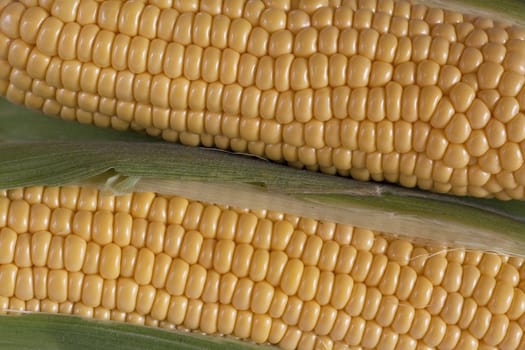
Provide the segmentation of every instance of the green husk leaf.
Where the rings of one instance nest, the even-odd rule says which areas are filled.
[[[490,250],[516,255],[525,255],[525,201],[506,202],[441,195],[385,184],[359,182],[344,178],[298,170],[250,156],[242,156],[219,150],[197,148],[154,141],[140,134],[98,129],[91,126],[53,120],[34,127],[44,115],[15,107],[0,101],[0,177],[0,189],[34,185],[90,184],[115,193],[134,191],[153,191],[166,194],[179,195],[198,200],[256,209],[270,209],[308,216],[318,219],[346,223],[413,238],[437,241],[442,244],[459,245],[471,248]]]
[[[238,340],[231,337],[211,336],[193,332],[166,330],[158,328],[147,327],[109,321],[102,321],[91,319],[83,319],[76,316],[44,314],[35,313],[17,316],[0,316],[0,349],[13,350],[29,350],[96,349],[142,350],[146,349],[165,350],[183,349],[192,350],[206,349],[257,350],[268,350],[276,348],[269,346],[256,344]]]
[[[306,171],[301,171],[252,157],[241,156],[221,151],[195,148],[172,144],[153,142],[96,141],[90,142],[48,141],[18,142],[10,141],[0,145],[0,188],[12,188],[33,185],[58,185],[74,183],[95,184],[102,188],[114,188],[117,192],[150,190],[162,193],[180,195],[194,199],[242,207],[278,210],[320,219],[352,224],[395,234],[434,240],[444,243],[491,250],[523,256],[525,250],[525,201],[512,201],[505,205],[514,209],[509,212],[498,200],[476,200],[428,193],[385,184],[367,183]],[[498,247],[494,246],[494,240],[498,240]]]

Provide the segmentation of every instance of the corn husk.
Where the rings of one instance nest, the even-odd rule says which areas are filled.
[[[150,140],[138,134],[128,134],[71,123],[43,123],[37,130],[31,120],[45,120],[45,116],[16,107],[0,115],[0,124],[9,129],[14,125],[27,135],[28,141],[5,136],[0,146],[0,188],[9,189],[23,186],[80,184],[91,185],[117,193],[136,191],[151,191],[164,194],[184,196],[191,199],[254,209],[267,209],[311,217],[316,219],[350,224],[410,238],[434,241],[439,245],[488,250],[514,255],[525,255],[525,201],[504,201],[442,195],[398,187],[393,185],[365,182],[294,169],[250,156],[233,154],[225,151],[189,147]],[[62,126],[69,128],[57,141],[48,138]],[[78,140],[77,134],[87,135],[93,133],[88,140]],[[125,139],[136,136],[138,140]],[[495,247],[494,239],[500,243]]]

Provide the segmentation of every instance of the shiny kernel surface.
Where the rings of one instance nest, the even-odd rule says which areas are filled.
[[[251,153],[273,160],[363,180],[386,181],[433,191],[476,196],[522,199],[525,141],[523,113],[525,76],[523,36],[518,28],[505,23],[400,0],[346,1],[301,0],[297,1],[151,1],[67,1],[29,2],[6,1],[0,15],[0,80],[1,92],[8,100],[65,119],[119,129],[143,129],[150,134],[187,145],[213,147]],[[378,160],[399,158],[411,152],[424,159],[410,181],[405,178],[407,168]],[[468,171],[467,181],[455,181],[449,172]],[[497,174],[504,171],[517,180],[510,183]],[[250,143],[265,145],[256,150]]]
[[[0,313],[20,310],[75,314],[83,317],[115,320],[155,326],[174,327],[214,334],[232,335],[259,343],[270,343],[285,349],[311,348],[319,344],[336,344],[341,348],[391,348],[395,343],[403,349],[458,349],[473,348],[480,344],[502,349],[518,349],[523,335],[522,320],[525,316],[525,294],[521,280],[521,260],[488,252],[438,248],[407,241],[382,232],[274,212],[254,211],[150,193],[110,196],[92,188],[68,187],[32,187],[0,192],[0,198],[8,204],[0,216],[7,217],[0,230]],[[90,221],[101,212],[100,223],[78,227],[81,221],[72,224],[79,213],[89,214]],[[101,235],[101,227],[106,221],[119,223],[109,234]],[[32,217],[25,204],[48,214]],[[58,230],[47,231],[51,221]],[[31,225],[45,228],[34,233]]]

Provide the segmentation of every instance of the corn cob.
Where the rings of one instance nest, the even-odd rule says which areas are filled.
[[[116,196],[106,195],[91,187],[29,187],[0,192],[0,311],[13,313],[24,311],[73,314],[89,318],[108,319],[171,329],[179,328],[231,335],[261,343],[276,344],[284,349],[463,349],[520,349],[524,347],[525,285],[522,280],[525,259],[475,251],[427,247],[379,232],[272,211],[241,209],[144,192]]]
[[[249,153],[301,167],[363,180],[386,181],[440,192],[505,199],[524,197],[525,169],[523,162],[525,132],[524,47],[525,30],[507,24],[446,10],[392,0],[294,1],[129,1],[60,0],[54,1],[2,1],[0,7],[0,93],[11,101],[67,119],[118,129],[141,129],[166,140]]]

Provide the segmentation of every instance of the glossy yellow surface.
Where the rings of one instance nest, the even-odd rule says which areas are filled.
[[[171,141],[250,153],[295,166],[365,180],[386,181],[440,192],[506,199],[524,197],[525,107],[525,31],[504,23],[402,1],[384,0],[275,0],[135,1],[3,1],[0,6],[0,91],[8,100],[70,120],[119,129],[138,129]]]
[[[520,349],[524,347],[525,285],[521,279],[525,270],[524,259],[461,249],[420,245],[380,232],[276,212],[233,208],[151,193],[135,193],[118,196],[107,195],[89,187],[31,187],[0,192],[1,207],[0,216],[0,313],[11,313],[20,310],[73,314],[96,319],[108,319],[168,328],[178,328],[230,335],[260,343],[275,344],[284,349],[478,349]]]

